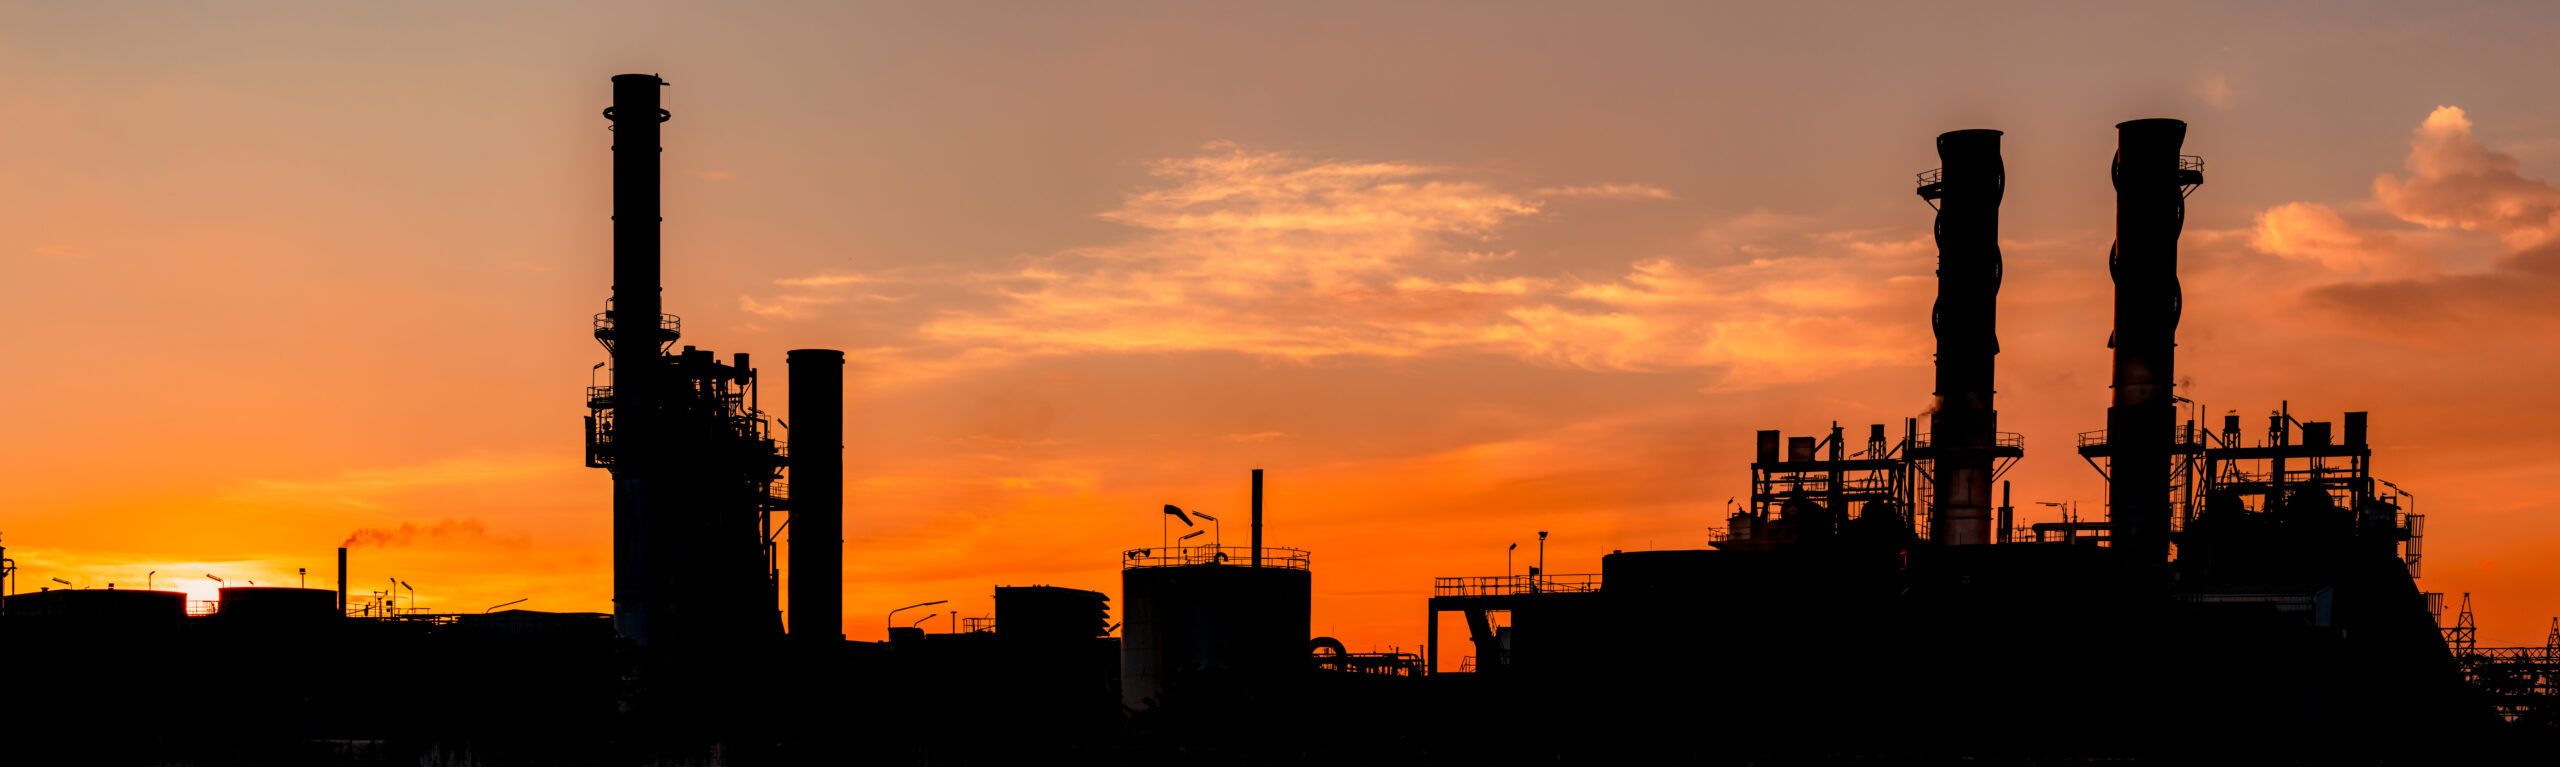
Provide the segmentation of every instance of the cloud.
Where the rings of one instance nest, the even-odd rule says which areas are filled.
[[[759,316],[778,319],[804,319],[815,315],[815,306],[838,303],[845,300],[840,296],[784,295],[770,301],[760,300],[752,296],[741,295],[740,306],[742,311]]]
[[[2459,107],[2438,107],[2415,132],[2406,165],[2411,177],[2404,179],[2387,173],[2376,176],[2373,197],[2388,211],[2405,220],[2432,228],[2456,228],[2497,234],[2512,247],[2523,249],[2551,240],[2560,227],[2560,189],[2544,181],[2520,177],[2514,156],[2491,151],[2471,134],[2472,124]]]
[[[2408,177],[2378,174],[2373,186],[2374,204],[2400,221],[2434,230],[2491,234],[2508,249],[2483,270],[2440,273],[2431,250],[2413,246],[2411,233],[2354,225],[2325,205],[2292,203],[2261,213],[2252,245],[2258,250],[2285,257],[2320,262],[2334,272],[2366,278],[2313,287],[2304,294],[2307,302],[2382,335],[2430,344],[2467,344],[2533,327],[2560,325],[2560,307],[2548,299],[2560,286],[2560,189],[2544,181],[2522,177],[2513,156],[2491,150],[2471,133],[2472,124],[2460,108],[2448,106],[2436,108],[2416,130],[2405,163]]]
[[[2405,278],[2433,273],[2433,263],[2428,255],[2406,245],[2391,231],[2354,226],[2325,204],[2295,202],[2259,213],[2250,243],[2257,250],[2282,257],[2317,262],[2339,274],[2357,277]]]
[[[842,285],[871,283],[881,281],[877,277],[866,275],[834,273],[826,273],[803,277],[775,279],[775,283],[781,285],[807,287],[826,287]]]
[[[776,281],[805,292],[741,302],[748,312],[804,318],[847,287],[889,281],[939,291],[930,314],[913,315],[877,359],[906,376],[926,368],[899,358],[1005,360],[1073,354],[1233,352],[1299,362],[1335,357],[1506,356],[1540,366],[1604,371],[1747,370],[1775,383],[1867,364],[1923,360],[1909,352],[1928,292],[1887,285],[1893,275],[1926,275],[1931,251],[1926,232],[1824,231],[1811,218],[1755,209],[1705,226],[1695,252],[1630,260],[1618,275],[1599,279],[1523,268],[1517,253],[1496,246],[1509,229],[1553,220],[1541,197],[1663,201],[1669,192],[1632,183],[1555,186],[1519,193],[1466,169],[1420,163],[1326,159],[1218,142],[1193,155],[1148,163],[1152,183],[1097,216],[1128,228],[1116,241],[1027,257],[1009,270],[965,275],[830,273]]]
[[[1600,184],[1540,188],[1535,191],[1536,195],[1543,197],[1607,199],[1614,200],[1635,200],[1639,199],[1672,200],[1677,198],[1667,190],[1651,185],[1606,183]]]
[[[1223,439],[1233,442],[1261,442],[1285,437],[1287,433],[1276,431],[1263,431],[1265,432],[1226,434]]]
[[[2209,106],[2218,109],[2227,109],[2232,106],[2233,92],[2228,77],[2220,73],[2205,72],[2198,74],[2191,89],[2192,94]]]

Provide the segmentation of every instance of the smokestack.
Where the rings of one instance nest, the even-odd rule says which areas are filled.
[[[338,608],[342,616],[346,613],[348,589],[348,547],[338,547],[337,552],[337,594]]]
[[[845,354],[838,350],[800,349],[788,351],[791,416],[795,423],[790,434],[789,461],[791,535],[789,596],[790,633],[793,637],[827,641],[842,641],[843,499],[843,386]]]
[[[1253,469],[1252,474],[1251,519],[1251,545],[1252,549],[1250,561],[1252,567],[1259,568],[1262,564],[1263,538],[1262,534],[1263,506],[1263,469]]]
[[[1938,405],[1930,417],[1934,496],[1930,539],[1944,545],[1978,545],[1991,543],[1991,484],[1993,480],[1997,429],[1993,398],[1994,358],[2000,349],[1996,336],[1996,299],[2002,275],[2002,257],[1998,247],[1999,211],[2005,188],[2005,169],[2000,153],[2000,130],[1958,130],[1939,135],[1936,147],[1943,163],[1934,182],[1923,185],[1918,193],[1937,207],[1936,240],[1939,250],[1939,295],[1932,317],[1937,342],[1935,392]]]
[[[2118,124],[2120,143],[2111,174],[2118,194],[2116,242],[2109,261],[2115,284],[2113,394],[2107,420],[2110,451],[2110,545],[2135,562],[2164,562],[2167,554],[2171,459],[2176,418],[2173,402],[2175,330],[2180,316],[2181,290],[2176,276],[2177,244],[2183,221],[2183,199],[2191,187],[2201,183],[2200,163],[2191,164],[2180,155],[2187,124],[2175,119],[2143,119]]]
[[[652,480],[663,451],[656,434],[659,351],[675,334],[661,325],[660,250],[660,198],[661,124],[672,116],[658,106],[664,81],[654,75],[624,74],[613,77],[614,105],[603,114],[613,123],[614,282],[611,308],[595,333],[611,350],[613,373],[612,415],[615,557],[615,626],[622,635],[644,645],[651,643],[651,626],[667,616],[674,596],[674,556],[669,541],[657,540],[674,529],[652,532],[666,512],[650,504]]]

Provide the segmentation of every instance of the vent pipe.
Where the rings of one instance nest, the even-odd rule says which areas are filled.
[[[2199,163],[2180,155],[2187,124],[2175,119],[2141,119],[2118,124],[2120,145],[2111,173],[2117,194],[2117,239],[2108,263],[2115,285],[2112,404],[2108,411],[2110,545],[2134,562],[2153,563],[2166,561],[2171,494],[2170,474],[2176,424],[2174,401],[2174,348],[2182,298],[2177,276],[2177,241],[2183,226],[2183,197],[2202,180]]]
[[[2000,153],[2001,131],[1976,129],[1947,132],[1936,139],[1942,166],[1933,178],[1925,175],[1918,193],[1938,208],[1934,235],[1939,249],[1939,293],[1931,321],[1937,341],[1935,388],[1936,406],[1930,417],[1933,491],[1930,539],[1944,545],[1978,545],[1992,543],[1991,492],[1998,435],[1994,405],[1994,359],[2000,348],[1996,336],[1996,299],[2002,276],[2002,257],[1998,247],[1999,209],[2004,195],[2005,169]]]
[[[660,348],[674,337],[662,329],[660,211],[661,124],[671,116],[658,106],[664,81],[654,75],[624,74],[613,77],[614,106],[603,113],[613,124],[613,303],[596,333],[611,349],[613,376],[613,447],[615,570],[615,626],[622,635],[644,646],[652,641],[651,626],[668,618],[674,597],[675,557],[666,513],[652,504],[652,483],[663,453],[656,431]]]
[[[791,636],[823,641],[842,641],[843,482],[843,385],[845,357],[841,350],[800,349],[788,351],[792,428],[789,447],[790,511],[790,559],[789,610]]]
[[[1251,515],[1251,552],[1250,563],[1252,567],[1258,568],[1262,566],[1263,536],[1263,469],[1253,469],[1252,474]]]

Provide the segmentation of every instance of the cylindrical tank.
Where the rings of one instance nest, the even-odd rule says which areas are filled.
[[[1239,564],[1215,564],[1219,560],[1179,556],[1154,557],[1151,552],[1132,552],[1124,560],[1137,563],[1123,570],[1122,702],[1132,709],[1152,708],[1159,693],[1197,679],[1210,682],[1198,688],[1204,692],[1246,690],[1304,670],[1309,662],[1311,576],[1304,551],[1266,548],[1262,567],[1239,566],[1244,557],[1225,560]]]
[[[324,620],[342,616],[336,608],[336,592],[324,589],[273,587],[224,587],[219,590],[220,607],[216,614],[225,622]]]
[[[837,349],[796,349],[788,352],[792,416],[797,423],[791,434],[789,466],[791,507],[789,613],[793,636],[830,643],[842,641],[842,598],[844,442],[843,389],[845,354]]]

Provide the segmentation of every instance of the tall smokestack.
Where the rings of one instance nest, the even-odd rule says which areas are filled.
[[[791,636],[826,641],[842,641],[843,499],[843,387],[845,354],[838,350],[800,349],[788,351],[792,426],[789,448],[790,555],[789,610]]]
[[[1937,338],[1935,410],[1930,419],[1934,495],[1930,539],[1944,545],[1978,545],[1991,543],[1991,484],[1994,474],[1997,429],[1994,405],[1994,359],[2000,348],[1996,336],[1996,299],[2002,275],[2002,257],[1998,247],[1999,209],[2004,194],[2005,170],[2000,153],[2001,131],[1976,129],[1947,132],[1936,139],[1942,165],[1934,182],[1923,184],[1918,193],[1937,207],[1936,240],[1939,250],[1939,296],[1933,312],[1933,329]]]
[[[613,449],[615,561],[615,626],[621,634],[644,646],[652,641],[651,626],[666,619],[674,594],[674,556],[665,532],[659,518],[668,512],[650,504],[652,480],[662,461],[656,423],[660,348],[674,336],[661,328],[660,247],[660,184],[661,124],[672,115],[659,107],[662,80],[655,75],[625,74],[613,77],[614,105],[604,113],[612,122],[614,161],[614,286],[608,324],[598,328],[599,338],[611,346],[613,374]]]
[[[1263,538],[1262,534],[1263,506],[1263,469],[1253,469],[1252,474],[1251,515],[1251,551],[1250,563],[1252,567],[1261,568],[1262,562]]]
[[[2113,167],[2113,183],[2118,193],[2117,239],[2109,261],[2115,285],[2113,394],[2107,420],[2110,452],[2110,545],[2135,562],[2164,562],[2167,554],[2171,459],[2175,426],[2173,397],[2175,331],[2180,315],[2181,290],[2176,276],[2178,239],[2182,227],[2184,194],[2201,182],[2200,163],[2191,164],[2179,154],[2187,125],[2175,119],[2141,119],[2118,124],[2120,145]]]
[[[338,608],[342,615],[346,613],[348,590],[348,547],[338,547],[337,552],[337,594]]]

